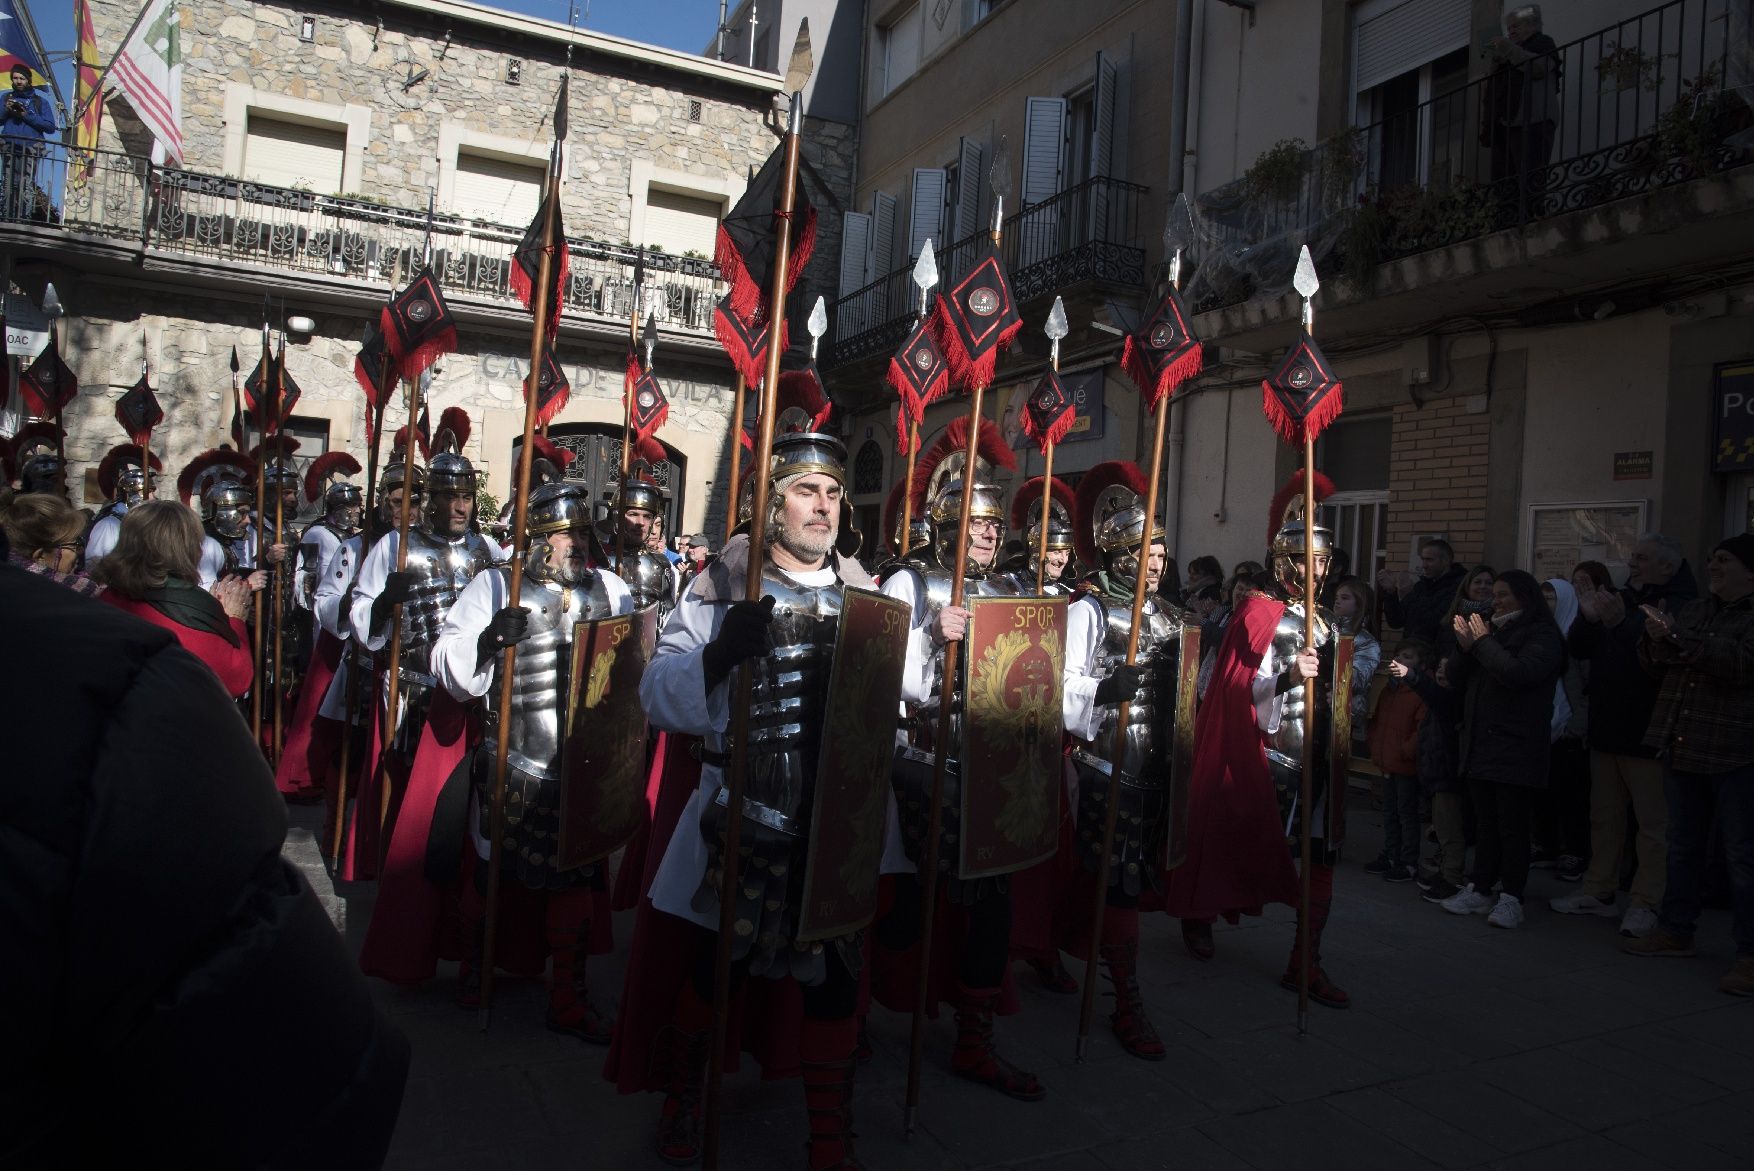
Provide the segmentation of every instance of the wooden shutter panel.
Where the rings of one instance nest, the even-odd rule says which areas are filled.
[[[861,288],[875,277],[868,277],[866,267],[869,256],[872,219],[869,214],[848,210],[843,218],[839,270],[839,296],[844,297]]]
[[[910,202],[909,259],[916,258],[927,240],[933,241],[934,247],[941,251],[944,244],[943,217],[946,176],[942,168],[917,168],[913,172]]]
[[[1114,167],[1114,129],[1117,92],[1117,71],[1112,61],[1099,51],[1095,65],[1093,122],[1089,175],[1094,179],[1112,178]],[[1106,240],[1108,236],[1110,190],[1106,183],[1096,182],[1090,188],[1088,233],[1091,240]]]
[[[896,267],[895,242],[897,233],[898,201],[894,196],[879,191],[874,193],[872,201],[871,260],[869,267],[872,279],[888,273]]]
[[[985,185],[983,171],[984,151],[981,144],[963,137],[959,145],[959,185],[955,224],[953,236],[959,240],[981,229],[980,210],[982,190]]]
[[[1026,119],[1021,192],[1021,203],[1025,207],[1048,199],[1059,193],[1061,177],[1061,159],[1067,103],[1063,98],[1028,97],[1026,101]]]
[[[489,156],[460,152],[457,158],[453,189],[452,210],[460,216],[522,230],[532,220],[539,205],[546,170],[538,164],[513,162]]]

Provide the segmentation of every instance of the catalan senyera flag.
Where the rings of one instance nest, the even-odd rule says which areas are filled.
[[[77,51],[76,63],[74,144],[76,159],[69,176],[69,184],[80,185],[88,181],[93,161],[91,152],[97,148],[102,112],[102,100],[99,92],[100,64],[89,0],[74,0],[74,15]]]

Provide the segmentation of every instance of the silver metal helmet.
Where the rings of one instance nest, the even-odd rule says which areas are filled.
[[[349,536],[359,528],[364,501],[361,489],[353,483],[338,480],[330,484],[324,494],[324,514],[329,523],[342,532],[343,536]]]
[[[248,531],[250,523],[250,509],[254,502],[254,493],[252,487],[236,481],[224,480],[209,487],[203,498],[203,518],[220,537],[229,540],[240,539]]]
[[[262,475],[265,490],[271,492],[286,488],[298,488],[300,480],[298,472],[291,467],[277,463],[266,466],[263,470]]]
[[[448,492],[472,495],[477,491],[477,473],[467,458],[455,452],[440,452],[431,458],[426,474],[427,494]]]
[[[125,464],[117,475],[114,499],[130,508],[139,504],[146,498],[147,482],[146,472],[137,464]]]
[[[1274,578],[1289,597],[1296,599],[1304,597],[1304,560],[1306,548],[1306,528],[1303,517],[1299,514],[1293,519],[1287,519],[1275,535],[1271,545]],[[1332,532],[1318,523],[1307,531],[1309,539],[1313,539],[1314,584],[1317,595],[1322,591],[1328,571],[1333,544]],[[1301,498],[1297,510],[1301,515]]]
[[[39,451],[25,459],[20,466],[19,477],[22,493],[51,493],[58,494],[64,491],[64,461],[52,451]]]
[[[619,506],[622,511],[643,510],[655,516],[663,515],[668,496],[667,492],[655,482],[638,476],[631,476],[622,484],[619,494]]]
[[[592,522],[592,503],[587,489],[578,482],[560,481],[541,485],[532,491],[527,509],[525,529],[529,536],[543,535],[573,528],[588,528]]]
[[[955,544],[959,532],[963,489],[960,475],[948,477],[930,502],[928,515],[933,535],[933,548],[941,566],[952,567],[956,553]],[[1006,537],[1007,525],[1002,489],[994,484],[976,481],[970,507],[970,520],[990,519],[998,525],[997,546],[1002,549]],[[976,569],[970,561],[971,573]]]

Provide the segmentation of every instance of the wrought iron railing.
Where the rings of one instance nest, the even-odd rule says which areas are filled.
[[[1748,79],[1733,72],[1754,69],[1754,63],[1737,57],[1727,35],[1731,0],[1672,0],[1523,63],[1507,66],[1303,151],[1295,141],[1273,148],[1241,179],[1202,194],[1194,201],[1197,241],[1184,290],[1200,310],[1288,290],[1299,246],[1308,242],[1322,267],[1364,282],[1378,263],[1693,179],[1745,160],[1753,137]]]
[[[57,144],[40,148],[0,147],[6,166],[0,185],[0,221],[34,223],[88,236],[126,240],[151,251],[262,266],[275,271],[328,276],[387,286],[398,269],[406,281],[422,258],[430,236],[433,265],[446,290],[495,302],[517,303],[510,281],[512,257],[524,228],[400,208],[372,201],[262,185],[230,178],[154,166],[143,158],[103,152],[71,153]],[[723,290],[713,262],[585,239],[569,238],[569,274],[562,295],[562,313],[625,323],[631,314],[636,261],[644,257],[646,309],[655,311],[660,327],[711,335],[713,303]]]
[[[1140,217],[1147,186],[1099,176],[1004,218],[1001,251],[1016,300],[1021,303],[1086,280],[1125,288],[1141,288],[1147,278]],[[914,257],[908,264],[839,299],[834,306],[834,342],[828,361],[833,367],[893,349],[905,336],[919,307],[917,290],[911,280]],[[937,249],[936,258],[942,282],[949,284],[970,270],[985,249],[991,233],[984,229]]]

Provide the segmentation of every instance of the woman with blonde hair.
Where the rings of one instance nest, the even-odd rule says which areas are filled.
[[[143,620],[171,631],[188,651],[207,664],[234,698],[247,693],[255,676],[245,619],[251,592],[248,580],[231,576],[218,582],[210,594],[198,585],[203,532],[194,512],[177,502],[153,500],[134,507],[123,518],[116,545],[97,568],[97,577],[109,587],[102,600]]]
[[[6,505],[1,519],[8,548],[7,560],[23,569],[49,578],[84,594],[95,596],[102,592],[103,587],[84,574],[75,572],[81,534],[84,529],[84,518],[64,497],[43,493],[17,494]]]

